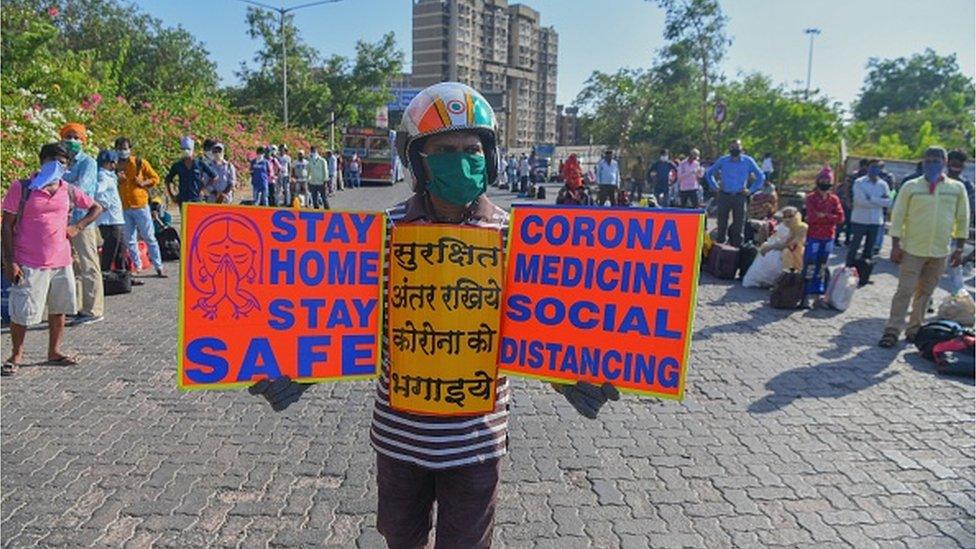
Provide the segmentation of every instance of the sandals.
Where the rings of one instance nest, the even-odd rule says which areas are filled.
[[[878,344],[881,348],[889,348],[893,347],[897,344],[898,340],[897,335],[890,333],[885,333],[882,337]]]
[[[20,365],[12,361],[5,361],[0,369],[0,376],[11,376],[17,373]]]
[[[79,364],[79,361],[75,358],[63,355],[61,355],[56,358],[50,359],[44,363],[44,365],[51,366],[75,366]]]

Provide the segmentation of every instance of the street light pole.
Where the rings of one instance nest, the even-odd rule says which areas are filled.
[[[813,51],[814,37],[821,34],[821,29],[815,28],[808,28],[803,31],[810,36],[808,60],[808,67],[805,94],[805,99],[808,99],[811,83],[812,67]]]
[[[282,53],[282,73],[283,87],[282,91],[283,105],[283,122],[286,128],[289,123],[288,103],[287,64],[287,36],[285,32],[285,16],[289,13],[301,9],[329,3],[335,3],[342,0],[321,0],[287,8],[281,7],[276,7],[253,0],[238,0],[238,1],[256,6],[276,12],[279,17],[279,32],[282,45],[281,49]]]

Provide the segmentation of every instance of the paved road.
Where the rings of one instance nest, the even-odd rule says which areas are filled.
[[[679,403],[627,397],[606,407],[598,421],[585,421],[545,385],[530,381],[514,380],[509,456],[505,458],[495,537],[498,547],[855,547],[973,547],[974,532],[974,384],[940,377],[913,351],[875,348],[895,280],[890,267],[882,264],[873,285],[859,291],[847,313],[777,311],[762,304],[766,293],[703,277],[686,399]],[[2,382],[2,469],[0,526],[3,546],[294,546],[316,544],[367,548],[383,546],[374,526],[376,501],[368,428],[373,390],[363,382],[315,386],[287,413],[275,414],[245,391],[180,393],[175,387],[177,282],[150,279],[131,296],[109,298],[106,322],[68,331],[68,346],[85,360],[77,369],[31,367]],[[400,187],[346,192],[334,201],[338,208],[380,208],[408,192]],[[30,360],[41,360],[45,334],[30,333]]]

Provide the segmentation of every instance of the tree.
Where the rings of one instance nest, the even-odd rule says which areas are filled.
[[[357,43],[355,61],[336,55],[323,60],[318,51],[304,42],[295,26],[292,15],[286,15],[283,29],[288,41],[288,76],[289,118],[292,123],[326,131],[330,122],[330,112],[334,114],[336,124],[353,125],[371,121],[375,110],[391,100],[389,82],[402,71],[404,55],[397,49],[393,33],[388,33],[375,43],[361,41]],[[262,45],[253,58],[254,67],[243,64],[237,74],[242,81],[241,86],[227,90],[235,105],[246,112],[257,112],[280,117],[282,84],[280,28],[276,13],[250,7],[247,16],[250,37],[261,40]]]
[[[357,41],[355,62],[351,62],[340,55],[331,57],[317,76],[332,91],[333,99],[329,107],[335,114],[335,123],[346,125],[363,125],[372,124],[372,119],[377,109],[391,101],[390,81],[402,71],[404,60],[403,52],[396,48],[394,33],[389,32],[374,43],[363,41]]]
[[[777,155],[779,176],[784,179],[815,151],[833,150],[839,140],[840,118],[839,105],[832,105],[823,97],[804,101],[794,99],[789,91],[780,86],[774,86],[768,76],[760,74],[751,74],[742,79],[720,87],[719,91],[727,104],[728,116],[725,125],[725,134],[730,138],[740,138],[750,154],[757,157],[768,151]]]
[[[701,122],[701,138],[708,155],[715,152],[710,129],[710,93],[716,81],[720,79],[718,66],[731,42],[726,34],[725,27],[728,19],[723,13],[717,0],[657,0],[658,6],[666,11],[664,38],[671,43],[663,50],[666,57],[676,58],[690,57],[696,61],[699,72],[699,110]]]
[[[56,43],[62,51],[84,53],[92,60],[90,71],[101,82],[104,93],[124,96],[133,101],[148,98],[154,94],[192,92],[215,89],[218,81],[216,67],[204,46],[183,28],[168,28],[159,20],[139,11],[135,7],[116,0],[73,0],[53,3],[49,0],[9,0],[4,3],[4,12],[11,8],[24,9],[35,13],[56,12],[53,22],[58,32]]]
[[[868,72],[859,97],[854,106],[854,116],[860,120],[871,120],[889,114],[925,108],[936,100],[944,100],[960,93],[969,109],[974,105],[974,83],[960,72],[955,55],[941,56],[929,48],[908,58],[884,59],[871,58],[867,66]]]

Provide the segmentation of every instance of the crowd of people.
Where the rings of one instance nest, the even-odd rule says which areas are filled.
[[[47,321],[50,334],[48,357],[52,364],[77,364],[77,359],[60,353],[63,328],[101,322],[105,314],[105,278],[112,273],[124,277],[130,287],[145,284],[127,273],[153,269],[157,278],[168,278],[164,263],[167,253],[179,254],[178,233],[171,227],[172,217],[166,203],[233,203],[242,186],[235,165],[228,160],[226,147],[213,139],[204,139],[200,155],[193,137],[180,138],[180,158],[171,164],[162,178],[150,162],[136,153],[129,137],[118,136],[111,147],[96,151],[89,148],[87,129],[79,123],[66,123],[59,132],[61,140],[44,145],[39,152],[39,170],[12,185],[3,199],[3,275],[8,294],[8,313],[13,345],[0,373],[10,376],[18,371],[23,358],[23,343],[27,327]],[[303,150],[292,159],[285,144],[260,147],[250,163],[252,199],[238,201],[244,204],[329,208],[329,197],[346,188],[359,188],[363,162],[355,154],[348,162],[330,150],[320,156],[313,145],[307,158]]]

